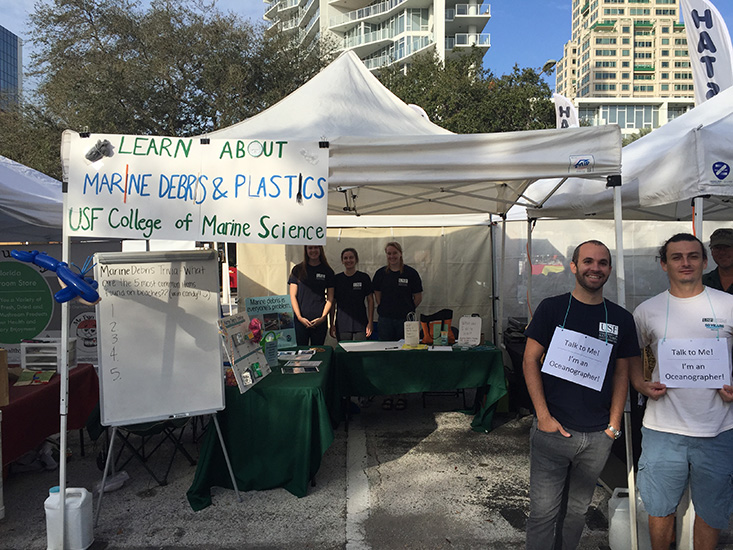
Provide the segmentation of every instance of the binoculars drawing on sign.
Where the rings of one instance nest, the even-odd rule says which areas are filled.
[[[79,273],[75,273],[66,263],[57,260],[42,252],[34,251],[29,252],[16,250],[12,250],[11,254],[13,258],[23,262],[32,263],[44,269],[55,272],[61,285],[62,289],[54,295],[55,300],[61,304],[76,298],[81,302],[87,305],[93,305],[101,300],[97,291],[98,283],[90,277],[83,276],[88,270],[86,265]]]

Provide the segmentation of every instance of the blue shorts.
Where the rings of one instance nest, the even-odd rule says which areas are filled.
[[[638,486],[646,511],[652,516],[664,517],[674,513],[689,481],[695,513],[714,529],[726,529],[733,510],[733,430],[728,430],[715,437],[691,437],[642,428],[642,453],[639,463]]]

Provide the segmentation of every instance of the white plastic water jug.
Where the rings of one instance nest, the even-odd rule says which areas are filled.
[[[627,550],[631,548],[631,534],[629,504],[629,492],[627,488],[616,488],[608,501],[609,535],[609,547],[613,550]],[[640,498],[637,493],[636,505],[638,550],[651,550],[651,546],[648,525],[648,515]]]
[[[49,494],[44,504],[46,514],[47,532],[47,550],[86,550],[93,542],[93,524],[92,495],[84,488],[66,488],[66,498],[65,517],[66,529],[65,538],[66,544],[64,545],[62,539],[61,508],[59,486],[50,489]]]

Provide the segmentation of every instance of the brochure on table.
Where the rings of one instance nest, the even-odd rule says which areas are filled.
[[[231,366],[234,375],[241,393],[245,393],[271,372],[264,354],[255,334],[250,328],[250,318],[243,313],[226,317],[218,321],[219,329]]]

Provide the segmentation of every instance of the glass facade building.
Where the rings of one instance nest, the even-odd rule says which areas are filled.
[[[0,107],[4,104],[9,101],[17,102],[22,92],[22,42],[20,38],[13,33],[1,26],[0,27],[0,103]]]

